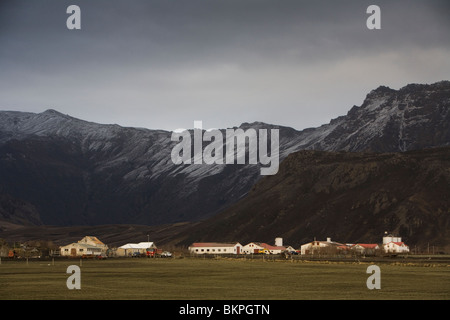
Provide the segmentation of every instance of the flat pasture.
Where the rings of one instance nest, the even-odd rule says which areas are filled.
[[[227,258],[207,259],[198,258],[120,259],[111,258],[106,260],[89,260],[69,259],[50,261],[0,261],[0,300],[7,300],[375,300],[450,300],[450,266],[446,264],[366,262],[345,262],[284,260],[238,259]],[[366,283],[371,274],[367,273],[367,267],[374,264],[380,267],[380,289],[369,289]],[[80,289],[68,289],[66,282],[71,275],[66,270],[72,264],[80,267]]]

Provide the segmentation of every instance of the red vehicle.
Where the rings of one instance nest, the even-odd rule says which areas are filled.
[[[146,253],[147,255],[147,257],[154,257],[158,255],[161,255],[162,251],[162,249],[159,249],[153,248],[151,249],[147,249]]]

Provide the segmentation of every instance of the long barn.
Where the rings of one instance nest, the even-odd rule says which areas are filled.
[[[229,243],[206,242],[193,243],[189,248],[189,251],[194,254],[242,254],[242,246],[239,242]]]

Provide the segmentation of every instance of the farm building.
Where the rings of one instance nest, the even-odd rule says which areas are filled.
[[[395,236],[386,232],[385,231],[385,236],[383,238],[383,244],[386,244],[390,242],[402,242],[402,241],[401,237]]]
[[[291,246],[287,246],[286,248],[285,246],[285,250],[290,253],[295,252],[296,252],[298,251]]]
[[[408,253],[409,251],[409,247],[403,242],[391,242],[383,244],[383,249],[385,252],[386,253]]]
[[[273,246],[265,243],[261,244],[263,245],[266,254],[279,254],[282,252],[286,251],[286,247],[282,246],[276,246],[278,245]]]
[[[261,253],[268,254],[278,254],[286,250],[286,248],[281,246],[272,246],[266,243],[252,242],[248,244],[244,246],[243,245],[242,252],[244,254],[257,254]]]
[[[327,240],[325,241],[317,241],[315,240],[309,243],[307,243],[303,245],[301,245],[301,250],[300,250],[302,255],[308,254],[323,253],[335,253],[345,247],[345,246],[346,245],[332,241],[331,242],[331,238],[327,238]]]
[[[69,256],[73,257],[82,256],[94,256],[105,255],[108,247],[96,237],[92,236],[87,236],[77,242],[69,244],[65,246],[61,246],[60,249],[61,256]]]
[[[376,254],[379,250],[380,248],[378,244],[367,244],[360,243],[353,245],[351,248],[355,253],[363,255],[372,255]]]
[[[252,242],[242,247],[242,253],[245,254],[257,254],[261,252],[264,248],[261,243],[257,242]]]
[[[108,248],[109,247],[97,238],[98,237],[93,236],[85,236],[84,238],[79,241],[78,242],[102,248],[105,252]]]
[[[147,250],[150,249],[155,249],[157,248],[154,242],[141,242],[139,243],[129,243],[117,248],[116,253],[117,256],[130,256],[138,254],[146,254]]]
[[[394,235],[385,233],[385,235],[383,238],[383,250],[387,253],[405,253],[409,252],[409,247],[403,242],[401,237],[395,236]]]
[[[237,242],[231,243],[224,243],[208,242],[206,243],[194,243],[189,247],[189,251],[194,254],[241,254],[243,248],[241,244]]]
[[[275,238],[275,245],[273,246],[266,243],[254,242],[249,243],[242,248],[242,253],[247,254],[257,254],[261,253],[270,254],[279,254],[284,251],[289,250],[284,246],[283,245],[283,239],[278,237],[279,238]],[[291,246],[290,249],[291,251],[295,251],[294,250]]]

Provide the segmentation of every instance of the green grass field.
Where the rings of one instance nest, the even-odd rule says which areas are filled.
[[[446,300],[450,298],[450,266],[445,264],[437,265],[417,265],[407,264],[395,265],[387,263],[376,264],[381,268],[381,289],[368,290],[366,281],[370,275],[365,272],[371,263],[337,263],[294,261],[271,261],[236,259],[142,259],[83,260],[81,267],[81,289],[68,290],[66,282],[70,274],[65,273],[69,265],[80,265],[80,260],[56,260],[53,265],[51,261],[3,261],[0,265],[0,299],[53,300],[79,299],[102,300],[110,299],[157,300],[265,300],[355,299],[426,300]]]

